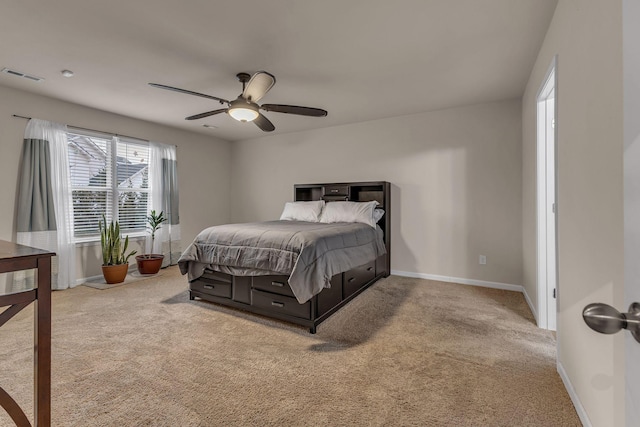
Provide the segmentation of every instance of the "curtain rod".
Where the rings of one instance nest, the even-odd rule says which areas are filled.
[[[129,138],[139,140],[139,141],[150,142],[150,141],[145,139],[119,134],[115,134],[111,132],[106,132],[104,131],[87,128],[70,125],[67,125],[68,127],[79,130],[83,130],[92,132],[96,132],[114,136],[121,137]],[[15,118],[20,118],[28,120],[30,120],[33,118],[24,116],[21,115],[13,114],[12,116]]]

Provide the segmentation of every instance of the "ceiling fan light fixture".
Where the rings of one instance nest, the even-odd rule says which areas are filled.
[[[236,120],[243,122],[249,122],[255,120],[259,115],[257,107],[247,103],[236,106],[232,105],[228,110],[229,115]]]

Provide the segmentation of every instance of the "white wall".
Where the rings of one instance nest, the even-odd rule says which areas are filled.
[[[560,370],[574,391],[574,401],[585,422],[597,426],[624,426],[624,335],[605,336],[591,331],[583,322],[581,312],[589,302],[604,302],[623,309],[623,217],[622,150],[623,146],[622,85],[622,14],[620,1],[576,0],[560,0],[526,88],[522,104],[523,120],[523,220],[524,286],[530,294],[535,294],[536,255],[535,246],[535,146],[536,94],[553,56],[558,53],[558,160],[558,256],[559,260],[558,307],[558,361]]]
[[[522,276],[521,211],[521,105],[519,99],[399,117],[303,132],[269,136],[233,143],[232,151],[232,222],[278,219],[285,201],[293,199],[293,184],[310,183],[387,180],[392,184],[392,255],[391,266],[392,270],[520,285]],[[487,255],[487,265],[479,266],[479,254]]]
[[[0,183],[0,235],[0,239],[15,241],[15,212],[18,172],[26,120],[13,118],[12,114],[34,117],[66,124],[137,137],[163,143],[177,145],[181,230],[183,246],[191,242],[199,231],[208,226],[228,222],[230,213],[228,202],[229,198],[230,157],[231,151],[229,142],[152,123],[138,120],[5,87],[0,86]],[[100,266],[101,262],[99,245],[79,247],[78,252],[78,278],[101,274]]]

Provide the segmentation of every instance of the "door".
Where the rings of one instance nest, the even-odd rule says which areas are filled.
[[[637,24],[640,20],[640,2],[636,0],[622,0],[623,44],[623,103],[624,117],[623,121],[624,141],[624,176],[623,180],[624,194],[624,307],[615,307],[619,310],[630,313],[616,326],[617,311],[613,308],[602,305],[595,307],[600,320],[590,320],[585,317],[585,321],[599,323],[595,329],[610,333],[621,328],[632,330],[634,334],[625,332],[625,426],[640,426],[640,338],[640,182],[640,28]]]
[[[634,302],[640,302],[640,241],[640,28],[637,23],[640,22],[640,3],[636,0],[623,0],[623,59],[624,121],[624,196],[625,208],[624,212],[625,258],[625,310]],[[626,426],[640,426],[640,351],[640,344],[633,339],[630,334],[625,334],[626,358],[625,392]]]
[[[624,244],[625,310],[634,302],[640,302],[640,241],[640,28],[637,24],[640,20],[640,3],[636,0],[623,0],[623,51],[624,131]],[[640,426],[640,355],[640,343],[635,341],[630,334],[625,333],[626,358],[625,392],[626,426]]]
[[[625,310],[634,302],[640,302],[640,245],[640,110],[634,119],[635,123],[632,135],[627,140],[627,115],[625,107],[625,140],[624,163],[624,201],[625,205],[624,210],[625,260],[624,264],[625,288]],[[640,342],[636,342],[630,334],[626,334],[625,342],[626,348],[626,388],[625,392],[626,398],[626,426],[640,426],[640,380]]]
[[[557,269],[556,246],[556,157],[556,58],[554,58],[537,96],[537,246],[537,267],[538,327],[556,331],[556,277]]]

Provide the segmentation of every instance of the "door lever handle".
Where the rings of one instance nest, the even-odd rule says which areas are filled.
[[[583,311],[583,318],[586,324],[592,329],[597,332],[605,334],[611,334],[616,333],[622,329],[626,329],[630,331],[634,338],[640,343],[640,303],[635,302],[630,305],[628,313],[621,313],[612,306],[602,303],[593,303],[586,306]]]

